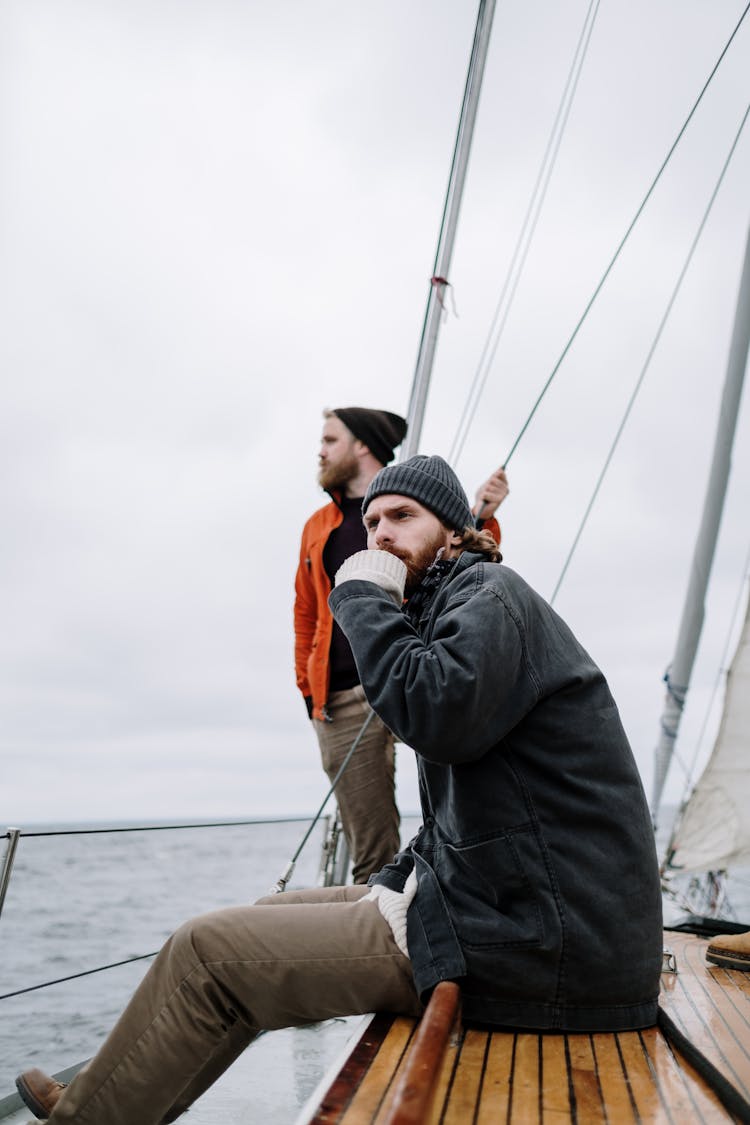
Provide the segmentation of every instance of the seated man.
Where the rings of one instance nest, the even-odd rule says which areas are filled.
[[[337,574],[330,605],[353,650],[366,696],[378,716],[417,754],[424,822],[415,839],[366,885],[279,894],[248,906],[214,912],[188,922],[167,942],[109,1037],[87,1067],[65,1089],[35,1070],[20,1076],[19,1087],[31,1108],[54,1125],[152,1125],[173,1120],[220,1075],[261,1030],[376,1010],[418,1014],[439,980],[459,981],[465,1018],[506,1027],[599,1032],[647,1027],[655,1024],[662,948],[660,885],[652,828],[636,766],[605,679],[563,621],[516,573],[499,564],[497,545],[487,532],[474,530],[468,501],[454,473],[440,457],[415,457],[377,473],[362,504],[369,548],[347,559]]]

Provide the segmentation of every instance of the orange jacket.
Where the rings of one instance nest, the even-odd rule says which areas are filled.
[[[331,532],[343,522],[343,513],[335,498],[311,516],[304,525],[301,542],[299,562],[295,582],[294,626],[295,630],[295,663],[297,684],[305,699],[312,698],[312,718],[324,718],[323,709],[327,700],[329,679],[329,654],[333,620],[327,603],[331,585],[323,563],[323,551]],[[363,528],[363,548],[366,535]]]
[[[329,686],[329,657],[333,620],[328,605],[331,584],[323,564],[323,551],[331,532],[343,522],[343,513],[337,502],[337,494],[332,493],[333,500],[313,513],[303,527],[298,568],[295,580],[295,597],[294,610],[296,682],[304,698],[312,703],[311,718],[324,719]],[[500,543],[500,529],[494,518],[485,521],[483,526]],[[363,526],[363,550],[367,544]]]

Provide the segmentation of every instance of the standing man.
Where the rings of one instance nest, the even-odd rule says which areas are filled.
[[[332,782],[370,711],[349,644],[331,615],[327,604],[335,574],[346,558],[366,547],[366,537],[362,522],[362,498],[375,475],[393,459],[395,450],[405,436],[408,424],[401,416],[387,411],[358,407],[325,410],[319,458],[318,484],[330,495],[330,502],[315,512],[304,526],[295,585],[295,656],[296,678],[318,738],[324,770]],[[334,791],[352,861],[354,883],[365,883],[370,874],[392,860],[399,847],[399,814],[395,799],[395,756],[393,735],[378,717],[374,716]],[[506,474],[500,468],[478,489],[476,512],[498,543],[501,535],[493,514],[508,492]]]

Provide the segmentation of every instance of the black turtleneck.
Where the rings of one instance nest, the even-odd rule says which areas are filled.
[[[366,548],[366,534],[362,520],[362,497],[354,498],[343,497],[340,503],[343,513],[343,522],[331,532],[323,551],[323,564],[332,586],[336,572],[348,557]],[[334,620],[330,648],[330,691],[344,690],[355,686],[360,682],[350,647],[342,631]]]

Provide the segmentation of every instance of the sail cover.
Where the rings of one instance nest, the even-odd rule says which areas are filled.
[[[670,858],[670,867],[688,871],[720,870],[732,866],[750,866],[750,601],[741,636],[728,677],[722,719],[713,753],[684,810],[672,841],[673,852]]]

